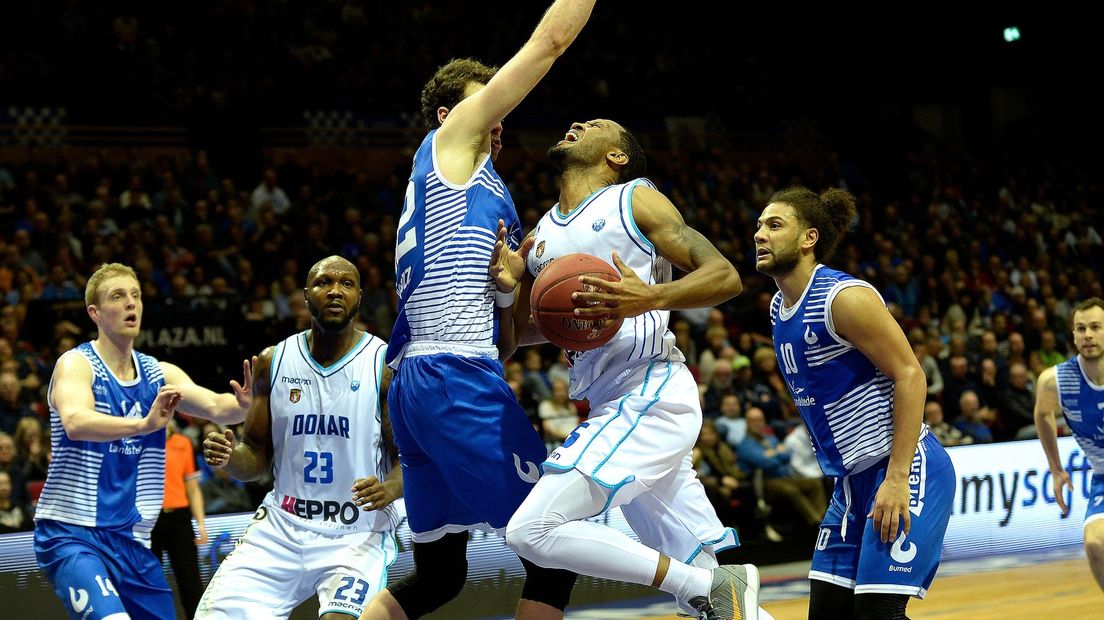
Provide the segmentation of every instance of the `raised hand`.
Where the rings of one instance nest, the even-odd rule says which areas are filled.
[[[165,428],[173,417],[176,408],[179,404],[181,399],[180,389],[166,384],[160,390],[145,417],[142,434],[148,434]]]
[[[234,440],[234,434],[232,430],[228,429],[222,434],[215,432],[209,433],[203,443],[203,453],[205,461],[209,466],[216,468],[220,468],[226,465],[229,461],[232,453]]]
[[[239,384],[236,380],[231,380],[230,385],[239,405],[240,408],[247,410],[251,407],[253,386],[252,369],[259,359],[254,355],[251,359],[243,360],[243,382]]]
[[[503,220],[499,219],[497,237],[490,261],[489,270],[491,276],[495,279],[498,290],[503,292],[512,291],[524,276],[526,269],[526,258],[535,241],[531,236],[524,239],[516,251],[510,249],[506,242],[508,231]]]

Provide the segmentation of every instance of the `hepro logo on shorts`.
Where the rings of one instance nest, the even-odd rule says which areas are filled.
[[[312,520],[317,519],[335,523],[339,522],[346,525],[352,525],[359,519],[360,509],[353,502],[346,502],[342,503],[334,501],[307,500],[285,495],[281,503],[281,509],[300,518]]]

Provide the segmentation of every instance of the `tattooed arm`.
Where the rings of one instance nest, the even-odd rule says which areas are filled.
[[[667,310],[716,306],[742,292],[741,279],[733,265],[700,233],[687,225],[674,205],[661,193],[648,187],[637,186],[633,194],[633,217],[638,228],[655,248],[655,252],[688,274],[669,283],[647,284],[613,253],[612,261],[622,274],[622,282],[607,282],[601,279],[584,277],[583,282],[600,289],[594,292],[576,294],[576,299],[582,301],[598,301],[604,304],[577,310],[578,316],[607,315],[613,318],[636,316],[652,310]]]

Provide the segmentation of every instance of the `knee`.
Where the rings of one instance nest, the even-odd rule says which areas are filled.
[[[522,517],[521,515],[515,514],[508,523],[505,534],[506,543],[514,552],[523,558],[531,559],[535,557],[540,546],[538,533],[540,529],[535,520]]]
[[[1087,536],[1084,543],[1086,554],[1090,562],[1097,563],[1104,562],[1104,538],[1097,536]]]

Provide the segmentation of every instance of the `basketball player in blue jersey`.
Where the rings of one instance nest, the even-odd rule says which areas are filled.
[[[275,473],[274,484],[236,548],[220,566],[200,601],[196,619],[285,618],[308,597],[318,595],[320,620],[360,617],[368,601],[387,584],[387,570],[398,554],[393,532],[403,517],[392,502],[402,495],[402,477],[394,462],[383,399],[387,391],[386,343],[353,325],[361,300],[360,274],[350,261],[334,255],[316,263],[308,273],[304,295],[311,317],[311,328],[263,351],[254,367],[254,403],[246,420],[243,441],[232,448],[233,431],[209,434],[204,442],[204,460],[213,467],[223,467],[238,480],[253,480],[269,469]]]
[[[810,619],[846,618],[904,618],[909,596],[924,597],[936,573],[954,494],[954,470],[946,451],[921,421],[926,392],[925,377],[900,326],[894,321],[878,293],[868,283],[826,266],[855,212],[854,198],[845,190],[831,189],[819,195],[797,186],[774,194],[759,218],[755,241],[757,270],[773,278],[779,289],[770,305],[774,345],[781,370],[810,435],[822,470],[836,479],[835,490],[818,535],[811,568]]]
[[[417,618],[452,600],[463,588],[467,570],[465,555],[469,528],[486,527],[501,531],[536,481],[546,449],[506,381],[499,358],[496,307],[513,304],[513,290],[497,294],[487,267],[501,219],[511,231],[511,243],[518,244],[520,224],[508,189],[492,165],[501,148],[502,121],[541,80],[580,32],[592,12],[594,0],[557,0],[546,12],[527,43],[498,71],[473,60],[455,60],[441,67],[422,90],[422,113],[430,130],[417,151],[397,231],[396,256],[397,319],[389,342],[388,362],[395,372],[387,399],[403,471],[407,511],[414,542],[415,571],[377,598],[366,617]],[[544,569],[524,561],[527,577],[517,609],[517,618],[561,618],[576,577]]]
[[[166,434],[164,429],[175,410],[224,424],[241,422],[251,402],[250,362],[244,362],[244,383],[231,382],[233,393],[218,394],[195,384],[183,370],[132,349],[141,326],[143,310],[140,285],[132,268],[113,262],[98,269],[88,280],[85,296],[89,316],[97,326],[97,338],[63,354],[57,362],[48,391],[53,456],[35,517],[34,549],[38,560],[70,617],[83,619],[170,618],[176,614],[172,594],[162,572],[160,562],[150,551],[150,533],[160,512],[163,497]]]
[[[1054,495],[1064,515],[1069,512],[1064,493],[1066,488],[1073,489],[1069,474],[1064,468],[1058,449],[1055,415],[1060,409],[1080,446],[1091,463],[1094,472],[1084,523],[1085,548],[1091,571],[1099,586],[1104,590],[1104,299],[1089,298],[1076,305],[1072,317],[1074,344],[1079,355],[1042,372],[1038,379],[1034,414],[1039,437],[1047,457],[1053,479]]]
[[[686,224],[674,205],[644,178],[646,157],[632,134],[610,119],[575,124],[548,153],[562,174],[559,203],[544,215],[517,252],[506,249],[507,226],[501,224],[491,270],[500,289],[509,289],[521,281],[518,307],[506,322],[518,344],[532,344],[544,340],[530,322],[528,299],[534,277],[558,257],[579,252],[606,258],[622,273],[620,283],[582,277],[595,290],[576,294],[577,314],[584,320],[626,319],[611,341],[590,351],[568,351],[571,398],[590,400],[591,414],[543,463],[544,474],[508,524],[506,542],[522,556],[538,564],[598,577],[651,586],[673,595],[684,610],[709,619],[768,617],[758,609],[759,571],[752,565],[718,567],[714,552],[738,544],[734,531],[721,523],[691,465],[691,452],[703,423],[698,388],[668,327],[670,310],[714,306],[738,294],[743,286],[736,270],[707,239]],[[609,526],[585,520],[618,505],[641,543]],[[687,274],[673,281],[672,264]]]

